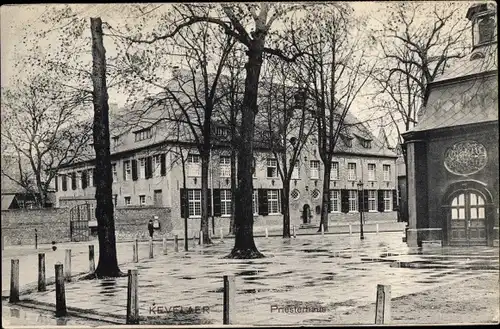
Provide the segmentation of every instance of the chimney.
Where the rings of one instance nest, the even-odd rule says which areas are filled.
[[[466,18],[472,22],[473,33],[472,48],[472,60],[475,57],[476,49],[496,43],[497,39],[496,32],[496,3],[478,3],[471,6],[467,12]]]

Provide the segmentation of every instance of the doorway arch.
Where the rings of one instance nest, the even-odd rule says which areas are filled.
[[[481,245],[488,245],[488,238],[490,229],[492,197],[483,182],[472,181],[463,181],[450,185],[447,190],[443,201],[443,205],[446,210],[445,214],[446,218],[444,230],[446,231],[447,241],[448,245],[462,246]]]
[[[303,207],[302,214],[302,218],[303,224],[310,224],[311,212],[309,204],[305,204]]]

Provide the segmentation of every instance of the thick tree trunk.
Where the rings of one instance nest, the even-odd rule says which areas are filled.
[[[231,154],[231,194],[232,198],[231,207],[231,214],[229,226],[229,234],[234,234],[234,222],[235,215],[236,201],[234,197],[236,194],[236,160],[237,162],[236,155],[236,151],[232,149]]]
[[[109,115],[108,98],[106,82],[106,67],[105,50],[102,37],[102,22],[100,18],[91,18],[92,47],[93,67],[92,75],[93,87],[94,120],[93,131],[93,138],[96,157],[96,192],[95,197],[97,202],[96,211],[96,216],[98,224],[99,256],[99,260],[97,268],[94,275],[99,278],[108,277],[114,277],[123,275],[119,269],[117,260],[115,235],[114,212],[112,192],[112,180],[110,152]]]
[[[206,152],[201,154],[201,183],[202,205],[202,215],[201,220],[200,229],[203,233],[203,240],[204,244],[211,244],[209,236],[209,217],[210,215],[208,211],[208,205],[211,201],[208,194],[208,185],[209,167],[209,163],[210,159],[209,154],[205,154]]]
[[[321,216],[320,225],[317,232],[321,232],[321,224],[325,232],[329,231],[328,230],[328,222],[330,195],[330,182],[331,166],[331,162],[330,165],[326,164],[323,166],[325,167],[323,181],[322,205],[321,210]]]
[[[290,209],[289,205],[290,185],[290,181],[286,179],[283,183],[282,203],[283,223],[283,238],[290,238]]]
[[[240,137],[238,145],[238,164],[237,171],[238,177],[237,192],[234,199],[238,201],[236,205],[235,228],[235,246],[227,258],[240,258],[244,259],[253,258],[261,258],[265,256],[258,251],[254,241],[253,232],[253,215],[252,206],[253,184],[252,170],[253,158],[253,142],[255,114],[257,111],[257,103],[258,85],[262,61],[262,52],[264,40],[253,40],[257,43],[254,49],[250,48],[248,52],[248,60],[245,67],[246,71],[245,87],[242,111],[241,128]]]

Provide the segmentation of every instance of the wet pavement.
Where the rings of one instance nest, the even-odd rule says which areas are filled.
[[[139,269],[139,306],[143,322],[163,324],[221,324],[223,275],[236,275],[236,308],[234,324],[299,324],[311,322],[327,324],[332,313],[375,302],[377,284],[390,284],[393,298],[432,289],[445,284],[457,283],[471,277],[493,272],[498,274],[498,250],[491,248],[446,248],[412,249],[402,242],[400,233],[366,234],[366,240],[360,241],[358,235],[306,235],[288,240],[276,238],[256,238],[257,247],[268,257],[254,260],[230,260],[221,258],[228,254],[233,245],[233,240],[215,241],[214,245],[202,248],[198,246],[191,252],[173,252],[173,243],[169,240],[167,256],[161,253],[161,242],[155,244],[155,259],[147,259],[148,244],[140,244],[140,263],[131,263],[132,243],[121,243],[118,252],[120,262],[128,262],[120,267],[122,271],[134,268]],[[109,279],[72,282],[66,284],[66,302],[68,306],[84,309],[96,314],[119,316],[124,320],[126,312],[127,278]],[[54,286],[48,286],[48,291],[21,296],[21,300],[55,304]],[[277,312],[278,307],[298,308],[307,311],[299,313]],[[179,313],[180,307],[173,310],[173,306],[179,306],[188,313]],[[194,312],[197,306],[205,312]]]

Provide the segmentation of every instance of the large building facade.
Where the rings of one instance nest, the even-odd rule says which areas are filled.
[[[473,46],[472,53],[459,61],[443,75],[428,86],[429,94],[428,103],[418,125],[403,135],[407,147],[408,161],[407,165],[409,225],[407,241],[410,246],[417,246],[428,240],[441,240],[444,245],[491,245],[498,244],[499,234],[498,229],[499,221],[498,112],[498,83],[496,29],[496,4],[474,4],[468,11],[467,16],[473,23]]]
[[[170,208],[174,234],[181,234],[184,228],[182,219],[187,211],[190,231],[199,231],[201,218],[201,158],[194,144],[189,142],[169,141],[169,125],[158,123],[153,125],[144,124],[135,130],[119,133],[112,132],[111,149],[114,200],[116,207],[141,208]],[[374,137],[364,125],[358,124],[340,139],[333,160],[330,187],[329,220],[331,224],[359,219],[359,210],[364,208],[366,221],[375,220],[396,220],[397,195],[396,188],[396,155],[385,144]],[[315,139],[311,138],[310,145],[302,153],[292,175],[290,194],[291,226],[319,226],[324,167],[318,154]],[[267,227],[282,228],[282,182],[278,172],[277,161],[266,147],[257,141],[254,150],[255,167],[254,178],[253,209],[256,229]],[[215,143],[211,153],[208,179],[210,224],[217,233],[222,229],[228,232],[232,202],[238,202],[231,196],[231,180],[230,149],[226,143]],[[82,161],[71,163],[60,170],[56,181],[57,195],[57,207],[73,207],[86,203],[93,215],[95,206],[95,178],[93,158]],[[227,141],[229,129],[222,125],[215,125],[213,135],[216,140]],[[183,166],[186,174],[187,199],[184,193]],[[358,184],[363,181],[364,191],[358,191]],[[350,122],[358,119],[351,115]]]

